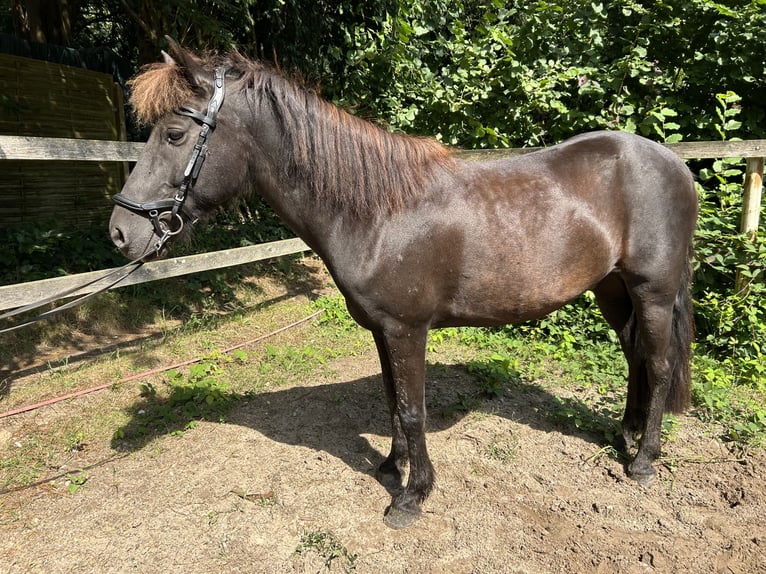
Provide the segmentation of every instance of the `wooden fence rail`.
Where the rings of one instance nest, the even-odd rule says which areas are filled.
[[[133,162],[137,161],[143,148],[143,143],[17,136],[0,136],[0,159],[29,160],[108,161]],[[271,243],[152,262],[146,264],[117,287],[208,270],[238,265],[305,251],[309,248],[298,238]],[[764,161],[766,154],[766,140],[711,142],[684,142],[664,145],[684,159],[729,158],[746,158],[746,172],[741,230],[754,236],[758,228],[763,183]],[[36,301],[94,278],[108,270],[99,271],[0,287],[0,310],[10,309]],[[473,160],[497,159],[531,152],[539,148],[517,148],[497,150],[461,150],[457,152],[458,157]],[[98,289],[97,283],[76,294],[81,295]]]

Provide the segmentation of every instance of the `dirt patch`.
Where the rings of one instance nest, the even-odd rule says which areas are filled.
[[[371,349],[361,355],[333,360],[316,378],[267,391],[239,404],[222,423],[204,422],[181,436],[162,436],[131,450],[112,449],[109,445],[89,445],[36,485],[0,495],[0,572],[211,572],[510,573],[583,572],[618,573],[673,572],[766,573],[766,477],[763,452],[746,456],[730,453],[697,418],[682,417],[676,438],[666,445],[657,483],[646,490],[625,477],[623,462],[610,456],[598,439],[554,423],[547,415],[554,401],[547,392],[528,385],[465,414],[441,408],[473,383],[460,364],[429,367],[428,402],[430,407],[428,445],[437,474],[437,487],[425,505],[423,518],[408,530],[392,531],[381,520],[391,497],[373,476],[388,450],[388,423],[376,356]],[[15,441],[18,424],[0,420],[0,441]],[[83,403],[75,402],[56,406],[57,418],[77,415]],[[51,413],[27,414],[23,424],[50,424]],[[110,394],[87,398],[109,408]]]

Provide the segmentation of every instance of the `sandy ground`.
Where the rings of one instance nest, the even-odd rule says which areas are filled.
[[[372,475],[388,449],[387,423],[376,361],[372,354],[334,361],[329,379],[267,392],[237,407],[223,423],[204,423],[180,437],[164,436],[132,452],[85,450],[69,463],[69,469],[85,469],[89,480],[71,495],[62,474],[32,487],[2,495],[2,505],[13,514],[0,528],[0,572],[275,572],[448,573],[530,572],[680,572],[749,573],[766,572],[766,486],[763,454],[738,458],[705,434],[700,422],[684,417],[677,438],[665,448],[666,456],[678,457],[676,464],[660,466],[660,479],[648,490],[625,478],[623,463],[601,454],[601,444],[572,430],[553,428],[544,415],[552,397],[529,389],[492,402],[471,413],[430,416],[428,442],[438,476],[438,487],[426,503],[424,517],[412,528],[395,532],[384,525],[381,517],[391,497]],[[456,392],[468,375],[458,366],[430,370],[429,398]]]

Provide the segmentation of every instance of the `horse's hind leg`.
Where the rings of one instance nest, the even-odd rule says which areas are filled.
[[[384,337],[380,334],[373,332],[373,336],[377,349],[380,361],[383,381],[391,419],[392,435],[392,443],[389,455],[377,469],[376,478],[389,492],[393,493],[401,489],[403,472],[408,463],[408,454],[407,443],[400,422],[396,394],[396,390],[389,358],[389,354]]]
[[[673,326],[673,309],[676,293],[654,289],[646,283],[634,289],[634,298],[648,384],[649,393],[645,408],[646,415],[640,445],[636,456],[627,468],[630,476],[640,483],[646,485],[652,482],[657,473],[652,465],[660,453],[660,439],[662,418],[672,383],[673,370],[669,358]]]
[[[632,301],[622,277],[615,272],[606,277],[594,290],[597,302],[605,319],[617,334],[628,365],[628,389],[625,410],[621,426],[623,443],[621,446],[627,451],[635,447],[635,436],[643,432],[646,420],[649,392],[646,369],[637,328],[637,323]]]

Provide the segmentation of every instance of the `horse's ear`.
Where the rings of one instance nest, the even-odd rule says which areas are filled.
[[[204,88],[209,81],[205,70],[203,61],[191,52],[184,49],[170,36],[164,36],[169,45],[169,53],[162,51],[163,60],[166,64],[178,66],[183,72],[190,84],[194,88]]]
[[[168,53],[163,50],[161,52],[163,60],[164,63],[168,65],[178,65],[175,61]]]

